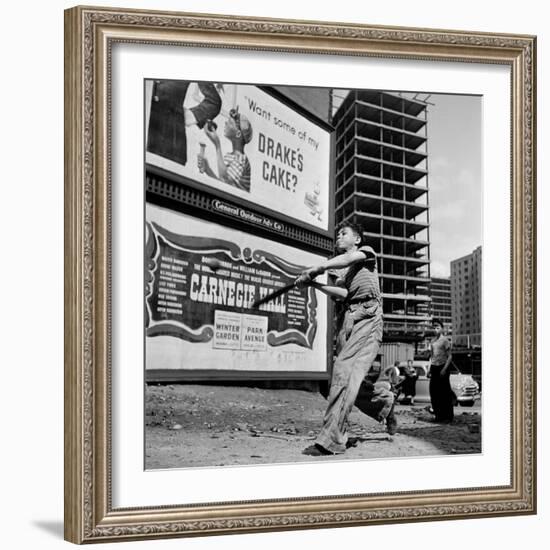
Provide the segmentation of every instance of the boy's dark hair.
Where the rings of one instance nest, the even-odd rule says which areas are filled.
[[[433,318],[432,321],[432,326],[439,325],[443,330],[444,326],[441,320],[437,318]]]
[[[338,233],[341,229],[348,228],[357,236],[360,238],[360,242],[358,244],[360,247],[363,243],[363,227],[359,224],[348,222],[342,222],[336,226],[336,233]]]

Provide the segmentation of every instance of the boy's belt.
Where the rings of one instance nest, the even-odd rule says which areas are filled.
[[[346,305],[352,305],[366,303],[370,303],[379,302],[379,299],[375,297],[370,297],[368,298],[363,298],[350,300],[345,302]]]

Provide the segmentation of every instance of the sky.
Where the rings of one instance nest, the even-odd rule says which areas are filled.
[[[428,99],[428,176],[430,215],[430,240],[431,276],[446,277],[450,275],[450,262],[470,253],[482,243],[482,136],[481,132],[482,96],[439,94],[431,94]],[[349,90],[335,90],[337,100],[333,109],[337,109]],[[420,99],[425,100],[426,92],[420,92]],[[412,96],[414,92],[404,92],[405,97]]]
[[[470,253],[482,243],[482,167],[481,130],[482,100],[481,96],[447,95],[434,94],[427,100],[434,105],[429,105],[428,116],[428,171],[430,214],[430,236],[431,276],[450,276],[450,261]]]

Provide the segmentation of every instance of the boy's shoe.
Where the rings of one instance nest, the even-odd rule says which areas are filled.
[[[301,452],[302,454],[310,456],[330,456],[336,454],[326,449],[322,446],[316,443],[309,446]]]

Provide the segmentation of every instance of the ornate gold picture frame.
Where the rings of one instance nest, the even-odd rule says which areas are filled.
[[[78,7],[65,11],[65,535],[66,540],[77,543],[114,541],[330,527],[526,514],[536,513],[536,188],[535,159],[536,37],[530,36],[366,26],[347,24]],[[113,429],[112,414],[117,396],[113,389],[112,289],[111,274],[114,253],[110,236],[117,212],[112,209],[113,161],[111,153],[111,101],[114,85],[112,52],[118,43],[155,47],[221,49],[289,54],[408,60],[504,66],[510,69],[511,163],[508,187],[511,198],[510,257],[511,351],[510,404],[510,483],[477,487],[389,491],[385,492],[248,499],[205,502],[183,501],[119,507],[113,504],[114,479],[112,442],[118,431]]]

